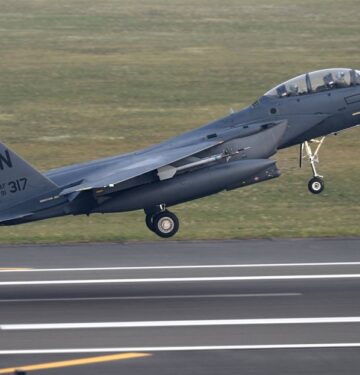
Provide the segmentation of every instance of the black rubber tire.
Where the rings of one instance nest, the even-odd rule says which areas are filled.
[[[147,214],[145,218],[145,222],[147,227],[150,231],[155,232],[155,230],[153,222],[154,215],[152,214]]]
[[[313,194],[319,194],[324,190],[325,186],[324,181],[322,178],[318,177],[314,177],[309,181],[308,186],[309,191]]]
[[[159,236],[163,238],[168,238],[174,236],[177,232],[179,228],[179,221],[176,215],[169,211],[164,211],[154,216],[153,219],[154,232]],[[167,225],[169,225],[168,229]]]

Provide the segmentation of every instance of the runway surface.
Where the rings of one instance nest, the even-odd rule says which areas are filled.
[[[166,242],[119,244],[90,244],[55,246],[0,246],[0,374],[13,372],[21,367],[31,373],[55,374],[284,374],[354,374],[360,370],[360,238],[348,239],[260,240],[214,242]]]

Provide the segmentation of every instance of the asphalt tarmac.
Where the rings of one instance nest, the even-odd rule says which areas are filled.
[[[352,374],[360,372],[360,238],[348,239],[319,239],[257,240],[206,242],[156,242],[152,243],[15,246],[0,246],[0,374],[13,373],[15,369],[23,369],[29,373],[40,374],[275,374]]]

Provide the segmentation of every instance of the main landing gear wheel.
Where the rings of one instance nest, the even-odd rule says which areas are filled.
[[[308,186],[309,191],[314,194],[319,194],[323,191],[325,186],[324,181],[323,179],[317,176],[315,176],[309,181]]]
[[[153,230],[157,235],[163,238],[168,238],[174,236],[177,232],[179,228],[179,221],[176,215],[168,211],[163,211],[153,216],[152,224],[154,229]]]
[[[145,222],[147,227],[150,231],[155,232],[154,224],[153,223],[153,219],[154,215],[150,214],[147,214],[145,218]]]

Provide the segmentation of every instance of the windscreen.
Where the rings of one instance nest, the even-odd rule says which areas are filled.
[[[307,93],[306,75],[304,74],[302,75],[294,78],[281,84],[278,86],[267,92],[265,95],[271,97],[280,97],[293,96],[302,95]]]

